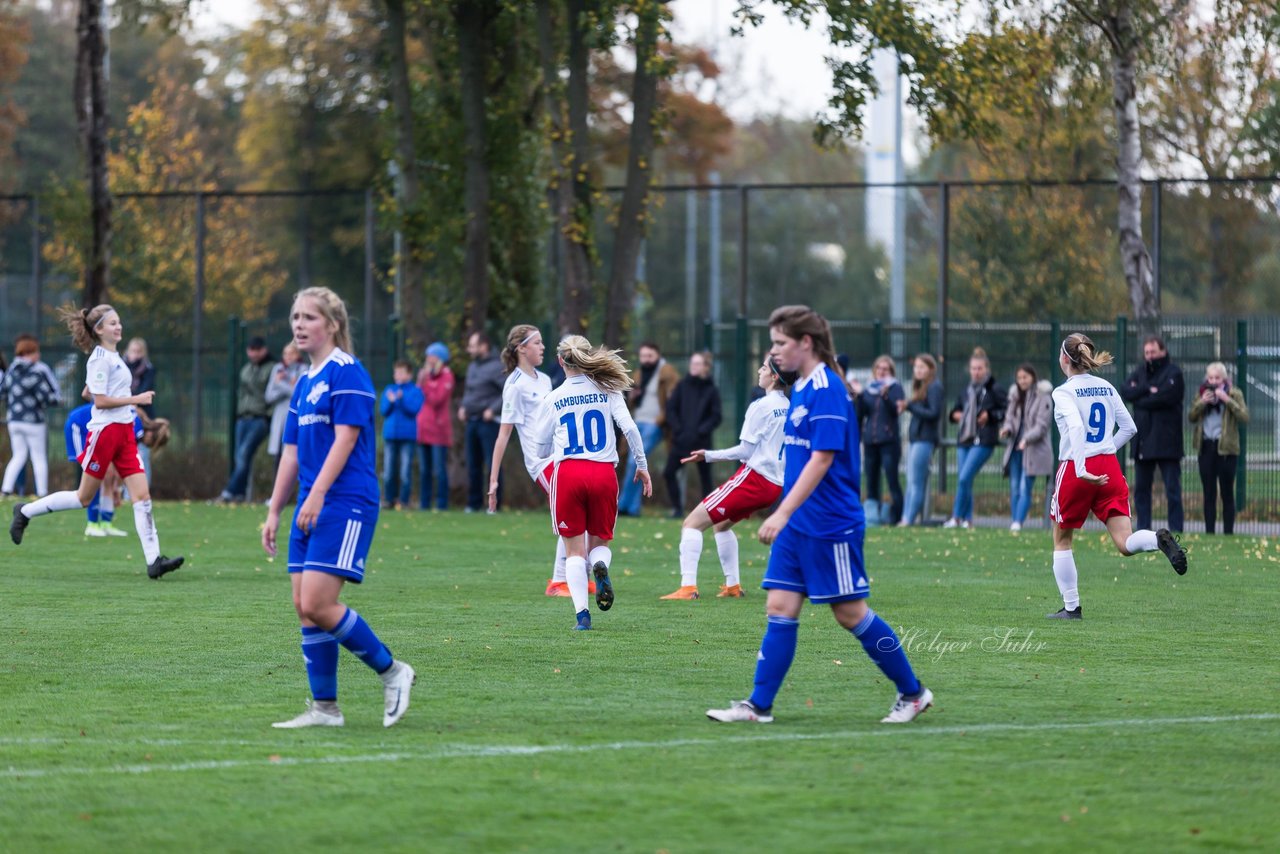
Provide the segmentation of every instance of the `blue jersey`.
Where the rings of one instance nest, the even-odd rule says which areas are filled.
[[[835,451],[831,467],[811,494],[793,514],[786,526],[799,533],[822,539],[843,539],[865,522],[859,491],[860,469],[860,447],[858,425],[845,385],[837,373],[824,364],[794,386],[783,437],[785,454],[784,494],[790,493],[814,451]]]
[[[336,437],[335,425],[346,425],[360,428],[357,441],[344,467],[331,486],[326,496],[326,505],[358,506],[379,505],[379,485],[375,468],[375,448],[374,415],[377,399],[370,376],[356,358],[335,348],[325,361],[302,376],[297,382],[290,403],[282,443],[296,445],[299,470],[300,507],[316,481]]]
[[[89,424],[92,416],[93,404],[87,403],[74,409],[68,414],[64,429],[64,437],[67,457],[69,461],[75,462],[84,448],[89,434]],[[135,439],[140,440],[143,434],[143,426],[140,418],[135,416],[134,425]]]

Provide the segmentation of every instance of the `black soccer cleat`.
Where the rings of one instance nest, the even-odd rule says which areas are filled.
[[[597,587],[596,596],[597,607],[602,611],[607,611],[612,607],[614,600],[614,593],[608,573],[608,568],[603,561],[599,561],[594,564],[593,569]]]
[[[1158,547],[1163,554],[1167,557],[1176,573],[1183,576],[1187,571],[1188,563],[1186,550],[1180,544],[1177,538],[1167,529],[1161,528],[1156,532]]]
[[[161,555],[147,567],[147,573],[149,578],[156,580],[166,574],[176,570],[183,565],[185,559],[182,555],[175,558],[168,558]]]
[[[10,535],[12,540],[15,545],[21,545],[25,530],[30,521],[21,511],[26,504],[20,503],[14,506],[13,511],[13,517],[10,528]]]
[[[1053,613],[1046,615],[1048,619],[1073,620],[1082,620],[1082,611],[1080,606],[1074,609],[1070,611],[1064,607]]]

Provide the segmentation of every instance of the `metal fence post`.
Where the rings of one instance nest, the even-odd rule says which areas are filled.
[[[365,238],[365,256],[363,286],[363,311],[364,363],[368,366],[372,365],[373,354],[372,333],[374,294],[375,252],[375,209],[373,189],[368,187],[364,192]],[[395,262],[399,266],[402,260],[398,255]],[[400,294],[397,290],[397,301]]]
[[[747,366],[748,334],[748,321],[746,317],[740,314],[736,320],[735,339],[735,356],[733,375],[737,400],[737,408],[735,424],[740,424],[744,421],[749,395]]]
[[[921,314],[919,320],[919,353],[928,353],[930,349],[931,326],[929,317],[925,314]]]
[[[229,348],[228,364],[229,368],[228,400],[229,404],[227,445],[228,451],[228,479],[234,473],[235,461],[235,439],[236,411],[238,394],[239,352],[239,334],[243,326],[238,317],[233,315],[228,320]]]
[[[877,357],[884,352],[883,341],[883,322],[879,318],[873,321],[873,348],[874,354],[873,359]]]
[[[202,436],[203,404],[202,396],[203,384],[202,357],[203,343],[203,317],[205,286],[206,201],[204,193],[196,193],[194,271],[195,276],[192,315],[192,388],[194,392],[191,433],[193,443],[199,443]]]
[[[1237,322],[1236,383],[1247,403],[1248,393],[1247,371],[1249,366],[1247,337],[1248,333],[1248,321],[1240,318]],[[1239,432],[1240,450],[1237,461],[1236,500],[1237,515],[1245,509],[1247,495],[1246,480],[1247,471],[1246,456],[1246,426],[1240,423],[1238,427]]]
[[[1127,317],[1119,314],[1116,318],[1116,345],[1117,385],[1123,383],[1128,374],[1128,328]],[[1121,448],[1117,453],[1117,460],[1122,472],[1126,467],[1126,448]]]
[[[40,218],[39,198],[33,197],[31,201],[31,269],[30,288],[31,310],[31,328],[37,336],[43,338],[42,317],[41,272],[40,263],[41,259]]]
[[[711,352],[718,358],[720,354],[715,351],[714,343],[714,326],[712,320],[708,318],[704,320],[703,327],[703,349]]]

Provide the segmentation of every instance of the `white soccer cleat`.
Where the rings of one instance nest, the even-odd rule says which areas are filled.
[[[100,523],[100,525],[103,535],[111,537],[127,537],[130,535],[126,531],[116,527],[110,522]]]
[[[84,533],[84,537],[93,537],[100,538],[108,536],[107,532],[102,528],[101,523],[89,522],[86,526]]]
[[[416,674],[413,668],[405,662],[395,661],[390,671],[384,678],[384,727],[391,727],[401,719],[409,707],[410,699],[410,691],[416,680]]]
[[[931,706],[933,699],[933,693],[928,689],[923,687],[917,699],[905,699],[903,694],[899,693],[895,702],[888,715],[881,719],[881,723],[906,723],[912,721]]]
[[[288,729],[318,726],[339,727],[343,726],[345,721],[341,711],[331,714],[322,710],[313,702],[308,699],[306,711],[294,718],[286,721],[272,723],[272,728]]]
[[[707,717],[712,720],[720,722],[745,722],[768,723],[773,722],[773,716],[768,713],[759,711],[749,700],[732,701],[728,709],[711,709],[706,712]]]

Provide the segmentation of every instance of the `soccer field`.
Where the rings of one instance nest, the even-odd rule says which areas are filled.
[[[714,725],[703,712],[749,694],[764,614],[758,587],[766,556],[750,524],[740,531],[746,600],[717,600],[720,571],[709,537],[701,568],[701,602],[658,602],[677,585],[677,522],[621,519],[613,569],[618,600],[589,633],[576,633],[569,602],[542,596],[554,546],[545,514],[384,513],[372,550],[369,580],[345,598],[419,675],[410,711],[398,727],[383,730],[381,683],[344,651],[339,690],[347,727],[280,732],[269,725],[302,711],[306,682],[283,562],[268,563],[257,542],[264,509],[161,504],[156,514],[165,553],[186,553],[188,565],[157,583],[146,579],[137,539],[86,540],[82,513],[35,519],[21,548],[4,542],[0,594],[6,624],[0,664],[0,851],[114,850],[695,851],[733,850],[1147,850],[1276,848],[1280,843],[1280,711],[1274,702],[1280,675],[1280,543],[1250,538],[1187,538],[1192,569],[1178,578],[1160,555],[1120,559],[1096,533],[1077,539],[1084,621],[1045,621],[1059,605],[1045,532],[872,529],[865,548],[875,607],[899,632],[936,706],[912,725],[881,725],[895,690],[824,607],[805,607],[798,656],[768,725]]]

